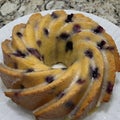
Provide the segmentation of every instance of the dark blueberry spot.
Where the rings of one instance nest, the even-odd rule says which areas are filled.
[[[20,39],[23,35],[23,34],[19,32],[17,32],[16,34]]]
[[[106,43],[103,39],[102,41],[97,43],[97,45],[99,49],[103,49],[103,48]]]
[[[21,92],[15,92],[14,95],[16,97],[18,97],[20,93]]]
[[[114,48],[113,46],[109,46],[104,49],[109,50],[111,51],[115,49]]]
[[[26,88],[24,86],[24,85],[21,84],[20,87],[22,89]]]
[[[68,41],[66,44],[65,50],[66,52],[74,50],[73,49],[73,42],[72,41]]]
[[[73,27],[73,32],[76,33],[81,32],[80,28],[81,28],[79,24],[75,24]]]
[[[91,66],[90,70],[91,68],[91,76],[95,79],[97,79],[100,75],[98,67],[94,68],[94,70]]]
[[[66,40],[70,37],[70,34],[66,33],[61,33],[59,37],[57,38],[61,39]]]
[[[71,15],[67,15],[67,17],[65,21],[65,22],[69,23],[67,22],[72,22],[73,14],[69,14]]]
[[[54,11],[51,15],[53,19],[54,17],[54,19],[58,18],[58,16]]]
[[[38,41],[36,42],[39,47],[41,46],[41,41],[40,40],[36,40]]]
[[[97,28],[93,30],[95,33],[102,33],[104,29],[102,28],[104,27],[98,26]]]
[[[65,94],[66,93],[62,92],[57,95],[59,100],[60,99],[65,95]]]
[[[106,88],[107,93],[111,94],[113,89],[113,85],[114,86],[111,82],[108,82],[107,89]]]
[[[43,60],[43,56],[41,55],[37,49],[33,48],[27,48],[27,49],[29,52],[40,60]]]
[[[63,70],[67,70],[67,68],[60,68]]]
[[[18,65],[15,61],[14,66],[15,67],[13,68],[18,69]]]
[[[94,57],[93,56],[93,52],[90,50],[86,50],[85,53],[86,56],[90,58]]]
[[[7,56],[9,59],[11,57],[9,53]]]
[[[32,68],[30,68],[25,71],[26,73],[33,72],[35,70]]]
[[[73,102],[72,101],[68,101],[65,103],[65,107],[69,109],[73,109],[75,106]]]
[[[45,58],[42,54],[41,57],[41,58],[43,62]]]
[[[49,33],[48,29],[44,28],[44,34],[46,35],[50,34]]]
[[[47,83],[52,83],[54,81],[54,77],[52,76],[47,76],[45,79]]]
[[[14,56],[25,58],[26,56],[26,54],[18,50],[17,49],[16,53],[13,53]]]
[[[76,81],[76,83],[81,84],[85,83],[85,80],[79,79]]]

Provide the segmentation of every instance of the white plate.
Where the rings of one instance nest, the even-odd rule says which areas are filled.
[[[115,119],[116,120],[120,120],[120,86],[120,72],[116,77],[116,83],[114,89],[112,98],[110,102],[103,105],[94,113],[87,117],[85,120],[111,120]],[[18,106],[9,99],[10,98],[5,97],[4,93],[3,92],[3,86],[1,80],[0,81],[0,120],[11,120],[9,119],[16,120],[33,120],[35,119],[30,112],[25,110],[22,108]],[[116,26],[110,22],[102,18],[95,16],[95,15],[82,12],[85,15],[91,18],[97,22],[102,26],[104,27],[104,28],[113,38],[114,39],[120,53],[120,28]],[[8,24],[2,28],[0,30],[0,43],[6,39],[8,39],[10,38],[13,26],[14,26],[19,23],[26,23],[30,15],[26,15],[26,16],[19,18]],[[67,13],[79,13],[79,11],[70,10],[66,10]],[[46,11],[40,12],[44,15],[48,13],[50,13],[54,10],[48,10],[50,11]],[[0,59],[2,62],[2,51],[0,47]]]

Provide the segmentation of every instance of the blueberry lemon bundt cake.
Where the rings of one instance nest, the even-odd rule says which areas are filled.
[[[11,98],[14,102],[23,107],[27,109],[32,110],[37,120],[54,120],[58,119],[62,120],[75,120],[82,119],[95,108],[100,105],[100,103],[109,101],[111,95],[115,80],[115,72],[120,71],[120,64],[119,55],[115,44],[111,36],[107,34],[103,28],[95,22],[89,18],[79,13],[77,14],[68,14],[63,11],[54,11],[53,13],[43,16],[39,13],[34,14],[31,16],[26,24],[22,24],[17,25],[13,28],[12,35],[12,40],[5,40],[2,44],[2,48],[4,60],[4,64],[0,63],[0,74],[3,82],[7,88],[5,95]],[[52,66],[59,63],[65,64],[66,67],[58,68]]]

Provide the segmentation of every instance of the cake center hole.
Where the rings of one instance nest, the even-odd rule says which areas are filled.
[[[52,68],[56,69],[60,68],[63,69],[67,69],[67,66],[65,64],[61,63],[57,63],[57,64],[52,65]]]

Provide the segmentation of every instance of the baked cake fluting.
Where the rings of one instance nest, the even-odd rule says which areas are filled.
[[[105,32],[104,28],[97,23],[91,19],[79,13],[77,14],[68,14],[63,11],[55,11],[50,14],[43,16],[39,13],[34,14],[31,16],[26,24],[21,23],[17,25],[13,28],[12,35],[12,40],[6,40],[2,43],[2,47],[4,60],[4,65],[2,62],[0,65],[0,71],[1,77],[3,82],[7,88],[5,92],[6,96],[11,98],[14,102],[23,107],[32,111],[35,116],[37,120],[57,120],[55,119],[72,120],[83,119],[88,113],[103,102],[108,102],[111,96],[115,80],[115,73],[120,70],[120,63],[119,54],[117,50],[116,46],[112,37]],[[52,66],[58,63],[62,63],[67,67],[63,68],[53,68]]]

